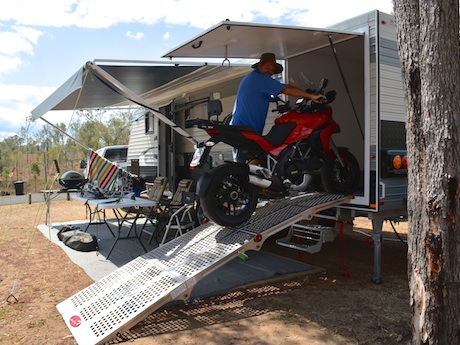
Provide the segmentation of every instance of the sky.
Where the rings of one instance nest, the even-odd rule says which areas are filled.
[[[229,1],[203,0],[132,0],[128,1],[110,0],[0,0],[0,139],[19,133],[21,126],[25,126],[27,118],[33,109],[43,101],[89,60],[104,59],[165,61],[162,55],[224,20],[322,28],[376,9],[388,13],[393,11],[392,0],[234,0]],[[34,127],[42,125],[44,121],[36,120]],[[47,113],[45,117],[52,122]]]

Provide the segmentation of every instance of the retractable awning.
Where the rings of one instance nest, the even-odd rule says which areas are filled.
[[[286,59],[325,47],[330,45],[329,36],[335,44],[361,36],[361,33],[312,28],[248,23],[227,21],[223,21],[194,38],[186,42],[180,46],[166,53],[163,57],[174,58],[182,57],[207,58],[243,58],[258,59],[263,52],[273,52],[278,59]]]
[[[162,121],[173,128],[177,132],[196,144],[195,139],[147,102],[145,97],[151,97],[159,92],[167,92],[172,89],[177,91],[182,85],[191,85],[213,83],[217,79],[227,77],[237,70],[240,74],[248,69],[248,66],[242,67],[225,68],[220,65],[198,64],[160,63],[156,62],[148,63],[125,62],[125,64],[97,64],[89,61],[53,93],[32,111],[32,121],[42,117],[51,110],[69,110],[121,106],[133,103],[142,106],[149,110]]]
[[[178,78],[182,77],[205,67],[204,65],[186,66],[180,66],[172,64],[166,65],[148,64],[142,65],[125,63],[125,65],[117,65],[119,64],[108,65],[98,64],[94,62],[88,62],[81,68],[52,94],[32,111],[32,119],[35,120],[52,110],[67,110],[106,107],[115,106],[126,102],[126,98],[109,87],[106,80],[101,79],[101,74],[99,70],[105,72],[118,82],[137,95],[141,96],[147,92],[164,85]]]

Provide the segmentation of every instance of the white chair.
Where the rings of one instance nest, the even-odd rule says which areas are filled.
[[[168,235],[171,231],[175,231],[174,239],[182,235],[186,232],[194,228],[195,222],[193,215],[195,198],[195,194],[192,192],[182,192],[182,205],[173,212],[169,218],[167,225],[166,223],[164,234],[162,240],[159,245],[163,245],[168,239]]]

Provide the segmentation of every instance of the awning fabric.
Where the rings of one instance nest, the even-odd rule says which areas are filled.
[[[98,65],[92,62],[88,62],[44,101],[32,111],[32,120],[36,120],[52,110],[68,110],[94,108],[110,107],[129,104],[131,102],[149,109],[157,117],[192,142],[197,143],[188,133],[157,110],[153,108],[140,96],[175,80],[199,70],[209,68],[203,65],[189,66],[163,65],[123,65],[119,66],[115,65],[105,66]]]
[[[60,103],[68,97],[74,94],[81,89],[82,85],[83,71],[85,69],[81,68],[73,75],[60,87],[43,102],[38,105],[32,112],[32,119],[33,121],[39,118],[48,112],[48,111],[53,109],[58,110],[62,110],[64,109]],[[72,107],[66,109],[74,109],[73,105]],[[74,101],[73,103],[75,104],[75,97],[73,97]],[[60,105],[60,107],[57,106]]]
[[[99,78],[102,74],[99,69],[111,76],[127,89],[138,95],[141,95],[156,88],[199,69],[203,66],[186,66],[164,65],[157,66],[151,65],[100,65],[92,62],[88,62],[80,69],[51,95],[32,111],[32,119],[35,120],[42,116],[51,110],[67,110],[93,108],[114,106],[126,101],[124,96],[116,93],[104,83],[104,78]]]

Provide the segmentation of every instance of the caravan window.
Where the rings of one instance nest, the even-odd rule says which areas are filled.
[[[112,148],[107,150],[105,153],[105,158],[113,162],[126,162],[127,160],[127,154],[128,148]]]

